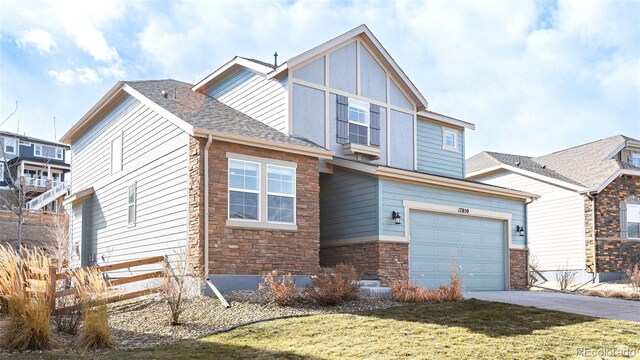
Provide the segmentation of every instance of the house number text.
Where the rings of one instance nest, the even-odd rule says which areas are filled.
[[[468,214],[469,213],[469,209],[467,208],[458,208],[458,213]]]

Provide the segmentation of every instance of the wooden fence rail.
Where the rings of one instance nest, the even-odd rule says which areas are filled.
[[[49,276],[50,282],[48,291],[51,302],[51,309],[53,313],[59,313],[70,309],[70,307],[60,308],[56,309],[56,300],[68,296],[74,296],[78,293],[76,287],[60,290],[56,290],[58,281],[71,278],[73,270],[59,273],[57,266],[51,265],[49,271]],[[156,256],[148,258],[107,265],[95,267],[100,272],[105,272],[152,264],[163,263],[167,261],[166,256]],[[160,278],[164,276],[164,271],[155,271],[147,273],[119,278],[107,281],[108,287],[113,287],[145,280],[156,278]],[[106,303],[111,303],[154,293],[160,292],[162,286],[155,287],[111,296],[106,299]],[[27,280],[34,285],[29,287],[34,295],[42,294],[40,280],[35,279],[33,280]]]

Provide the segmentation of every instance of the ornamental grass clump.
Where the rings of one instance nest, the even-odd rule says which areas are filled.
[[[0,246],[0,295],[3,300],[8,316],[6,328],[0,342],[3,348],[14,351],[39,350],[48,348],[50,337],[50,294],[49,289],[50,285],[49,272],[50,260],[42,251],[24,249],[19,253],[9,246]]]
[[[392,297],[394,301],[405,303],[443,302],[456,302],[464,300],[464,296],[462,290],[462,282],[459,278],[456,271],[453,270],[450,277],[451,281],[449,285],[442,286],[437,289],[426,289],[416,285],[410,284],[405,281],[394,281],[392,284]]]
[[[639,292],[640,292],[640,266],[636,264],[632,267],[629,268],[626,272],[626,274],[629,280],[630,284],[634,291]]]
[[[300,297],[298,291],[295,286],[291,273],[288,273],[280,276],[277,270],[272,270],[263,277],[263,282],[259,284],[259,289],[261,292],[265,292],[270,302],[274,303],[280,306],[286,306],[291,305],[299,301]]]
[[[103,277],[102,273],[94,268],[82,268],[72,272],[72,278],[78,293],[83,318],[82,327],[78,341],[78,346],[83,349],[94,349],[107,348],[112,346],[108,321],[107,307],[108,293],[108,284]]]
[[[321,305],[330,306],[335,306],[347,301],[357,300],[360,295],[360,277],[353,266],[342,263],[337,265],[332,269],[328,268],[322,269],[319,275],[313,277],[312,282],[306,289],[306,294],[312,299]]]

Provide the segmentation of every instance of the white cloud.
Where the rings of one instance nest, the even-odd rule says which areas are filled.
[[[67,85],[71,85],[77,83],[85,84],[98,82],[100,79],[97,72],[93,69],[88,67],[79,67],[75,69],[70,69],[62,71],[51,70],[47,73],[57,81],[63,84]]]
[[[29,46],[33,46],[42,54],[47,54],[51,52],[56,49],[57,45],[50,33],[44,30],[38,28],[34,28],[27,31],[23,31],[20,35],[16,41],[19,47],[23,48],[28,48]]]

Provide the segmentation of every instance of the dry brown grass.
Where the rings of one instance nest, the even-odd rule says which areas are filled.
[[[637,291],[629,293],[629,298],[634,299],[640,300],[640,292]]]
[[[72,272],[72,278],[81,300],[80,302],[83,318],[83,324],[78,341],[78,347],[85,349],[95,349],[111,347],[110,329],[108,322],[107,306],[108,290],[108,284],[104,279],[101,272],[94,268],[82,268]]]
[[[300,300],[300,296],[295,286],[291,273],[288,273],[284,275],[280,275],[276,269],[264,275],[262,284],[259,284],[259,290],[264,291],[272,302],[281,306],[285,306],[293,304]]]
[[[451,281],[449,285],[443,286],[437,289],[426,289],[416,285],[410,284],[405,281],[396,281],[392,283],[392,298],[396,301],[406,303],[442,302],[455,302],[464,300],[464,296],[461,289],[462,283],[458,276],[456,271],[452,271],[451,276]]]
[[[634,291],[640,292],[640,266],[636,264],[636,265],[630,268],[626,271],[626,274]]]
[[[50,336],[49,323],[50,325],[49,270],[50,260],[40,250],[21,250],[22,258],[11,246],[0,246],[0,295],[4,299],[8,314],[8,322],[1,340],[2,346],[7,349],[17,351],[44,349],[48,348]]]
[[[599,290],[590,290],[585,293],[585,294],[589,296],[602,297],[607,297],[607,295],[603,292]]]
[[[161,288],[161,294],[168,307],[170,315],[170,321],[171,325],[180,325],[180,315],[185,311],[190,295],[194,292],[189,288],[188,273],[188,260],[184,251],[177,252],[173,267],[168,261],[165,261],[163,268],[164,273]]]
[[[608,297],[624,299],[631,297],[628,295],[631,293],[619,290],[614,290],[607,293]]]
[[[346,301],[350,301],[358,299],[360,295],[359,293],[360,285],[359,281],[360,277],[353,266],[342,263],[337,265],[332,269],[328,268],[322,269],[321,273],[313,278],[311,284],[305,288],[306,295],[321,305],[330,306],[336,306]]]

